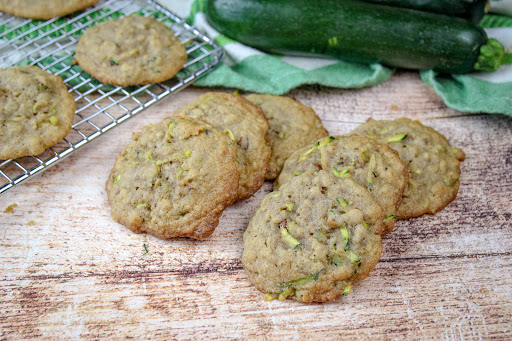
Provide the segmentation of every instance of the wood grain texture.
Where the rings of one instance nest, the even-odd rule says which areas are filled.
[[[214,235],[203,241],[184,239],[162,240],[146,235],[136,235],[111,219],[103,185],[116,156],[129,141],[132,133],[151,123],[157,123],[173,111],[209,89],[190,88],[152,107],[93,142],[53,167],[0,197],[0,339],[10,340],[31,339],[257,339],[456,340],[512,340],[512,118],[502,115],[468,115],[446,108],[441,100],[421,81],[416,73],[399,72],[386,83],[368,89],[346,90],[309,86],[294,90],[289,94],[315,109],[332,135],[346,133],[369,118],[390,119],[404,116],[417,119],[446,135],[450,142],[466,151],[466,160],[462,165],[461,187],[457,199],[440,213],[399,222],[393,232],[384,238],[383,258],[367,279],[355,285],[352,294],[336,301],[322,304],[303,304],[295,302],[264,301],[262,294],[252,287],[241,266],[242,235],[262,196],[272,189],[269,181],[254,197],[227,208]],[[13,203],[18,205],[11,214],[3,210]],[[150,252],[144,256],[144,243]]]

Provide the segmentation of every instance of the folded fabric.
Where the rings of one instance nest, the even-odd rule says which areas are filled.
[[[180,1],[160,0],[162,4],[188,21],[213,39],[224,48],[226,56],[224,62],[214,70],[194,83],[201,86],[222,86],[254,92],[276,94],[284,94],[294,88],[304,84],[317,84],[342,88],[361,88],[384,82],[392,75],[393,69],[377,64],[368,65],[345,62],[330,58],[306,58],[268,54],[237,42],[215,31],[208,23],[205,16],[206,0],[184,0]],[[447,106],[465,112],[499,113],[512,115],[512,65],[507,65],[492,73],[481,72],[464,75],[442,75],[430,70],[420,72],[421,79],[435,90],[442,98]],[[491,6],[499,15],[486,15],[481,23],[490,37],[498,39],[508,51],[512,51],[512,18],[500,14],[512,15],[512,0],[493,0]]]

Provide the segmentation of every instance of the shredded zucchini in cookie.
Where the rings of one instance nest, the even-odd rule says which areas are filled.
[[[280,226],[281,235],[283,239],[292,249],[297,247],[302,244],[301,243],[295,239],[283,225]]]
[[[313,153],[317,150],[320,143],[318,141],[314,146],[310,148],[310,149],[300,156],[299,160],[301,161],[303,160],[309,155]]]
[[[397,134],[393,136],[386,139],[386,142],[396,142],[401,141],[407,137],[407,133],[403,133],[405,134]]]

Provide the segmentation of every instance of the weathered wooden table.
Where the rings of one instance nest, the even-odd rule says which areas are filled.
[[[399,72],[387,83],[361,90],[344,90],[313,86],[296,89],[289,94],[315,109],[332,135],[346,133],[368,118],[391,119],[404,116],[420,120],[446,135],[452,144],[463,149],[467,157],[462,166],[461,187],[457,199],[439,214],[398,222],[394,232],[383,239],[384,249],[381,260],[367,279],[354,285],[353,294],[326,304],[302,304],[291,301],[267,301],[249,282],[241,266],[242,234],[262,196],[272,188],[269,182],[251,199],[237,203],[226,210],[217,229],[209,239],[202,241],[184,239],[162,240],[146,235],[136,235],[111,219],[104,189],[105,180],[116,156],[130,140],[131,133],[150,123],[158,122],[175,109],[209,89],[190,88],[150,108],[41,174],[0,196],[0,338],[10,340],[31,339],[112,339],[125,338],[148,339],[359,339],[363,340],[418,339],[468,340],[512,340],[512,118],[503,115],[465,114],[447,108],[436,94],[419,80],[417,73]],[[11,213],[3,211],[14,202],[18,205]]]

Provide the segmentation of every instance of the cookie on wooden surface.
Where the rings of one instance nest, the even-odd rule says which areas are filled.
[[[87,72],[103,83],[125,86],[132,85],[140,85],[165,81],[173,77],[183,66],[187,59],[186,51],[183,45],[175,36],[172,30],[165,25],[152,18],[135,15],[131,15],[120,19],[103,22],[87,30],[80,39],[75,52],[76,59],[81,67]]]
[[[245,97],[249,100],[260,107],[267,118],[270,126],[269,135],[272,150],[269,168],[266,175],[266,180],[273,180],[278,176],[282,168],[284,162],[294,151],[306,145],[311,144],[323,137],[328,136],[328,133],[323,126],[321,121],[313,109],[304,105],[298,101],[288,97],[278,96],[263,94],[252,94]]]
[[[393,121],[372,119],[353,130],[352,133],[368,136],[388,145],[396,151],[408,167],[409,177],[408,185],[404,192],[402,202],[398,210],[398,219],[405,219],[419,216],[426,213],[433,214],[441,210],[448,204],[455,199],[460,185],[460,162],[466,158],[463,151],[450,145],[446,138],[430,127],[425,126],[419,122],[406,118],[402,118]]]
[[[242,262],[250,280],[258,290],[266,293],[267,298],[291,299],[304,302],[321,302],[335,299],[343,294],[348,293],[352,282],[364,279],[378,262],[382,251],[381,238],[380,234],[385,213],[366,189],[350,179],[339,179],[330,172],[324,171],[309,171],[285,184],[277,191],[267,194],[262,200],[251,219],[243,237],[244,243]]]
[[[4,69],[0,69],[0,160],[40,154],[47,148],[54,145],[69,133],[75,113],[75,102],[62,79],[35,66],[19,66]]]
[[[368,190],[383,209],[385,213],[383,236],[393,230],[401,200],[408,181],[408,171],[406,166],[399,157],[397,152],[386,145],[364,136],[353,135],[351,136],[331,136],[296,151],[287,159],[280,175],[274,184],[274,189],[279,189],[281,185],[285,184],[301,174],[310,170],[325,170],[332,173],[340,178],[350,178]]]
[[[0,11],[16,16],[33,19],[45,20],[60,16],[64,16],[86,8],[92,6],[98,2],[98,0],[0,0]]]
[[[216,227],[224,209],[237,198],[238,188],[238,171],[234,157],[236,152],[231,141],[207,122],[190,118],[170,117],[158,124],[147,126],[140,133],[133,135],[134,142],[125,147],[116,160],[106,184],[106,189],[111,209],[112,218],[136,233],[146,232],[161,238],[184,237],[199,239],[209,237]]]
[[[269,129],[268,122],[261,109],[243,97],[223,92],[207,92],[197,98],[189,104],[179,109],[176,113],[178,115],[202,119],[210,123],[220,131],[226,133],[235,143],[237,150],[236,158],[238,163],[240,172],[239,199],[244,199],[250,197],[263,185],[269,164],[271,149],[267,134]]]

